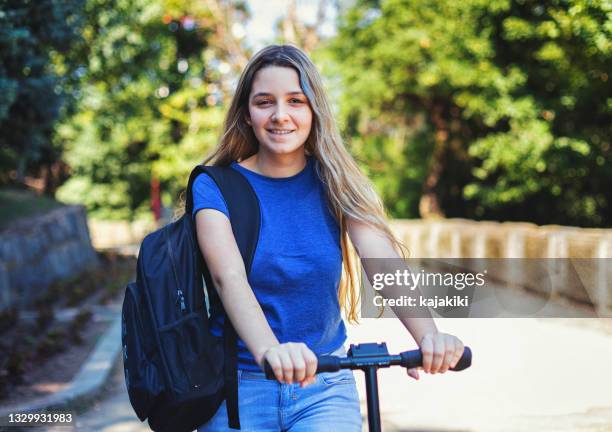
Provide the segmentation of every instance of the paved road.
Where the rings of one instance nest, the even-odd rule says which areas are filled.
[[[116,384],[108,396],[101,402],[94,404],[90,411],[83,415],[77,416],[76,431],[117,432],[145,432],[150,431],[146,422],[142,424],[135,414],[130,404],[125,388],[123,377],[123,372],[121,368],[117,368],[117,372],[113,378]]]
[[[474,362],[472,368],[463,372],[440,375],[422,375],[419,381],[412,380],[399,368],[379,371],[379,382],[384,430],[402,432],[429,431],[612,431],[612,319],[569,319],[437,319],[440,330],[458,335],[474,351]],[[115,377],[116,385],[111,393],[88,412],[78,416],[77,430],[108,432],[148,431],[134,415],[124,390],[120,369]],[[364,342],[387,341],[390,353],[415,348],[414,343],[398,321],[391,319],[364,319],[360,326],[349,326],[349,342]],[[364,387],[360,372],[356,372],[364,411]]]
[[[381,410],[386,421],[385,431],[612,431],[612,333],[593,328],[591,319],[449,319],[437,321],[440,330],[458,335],[474,351],[473,367],[460,373],[449,372],[443,375],[422,375],[418,382],[408,377],[400,368],[379,371],[379,386],[381,390]],[[410,338],[399,322],[389,319],[382,321],[369,320],[360,328],[350,328],[349,338],[354,341],[387,341],[392,353],[412,348]],[[608,320],[608,328],[612,327],[612,320]],[[359,390],[364,393],[363,383]]]

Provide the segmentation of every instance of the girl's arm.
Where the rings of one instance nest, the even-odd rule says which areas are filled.
[[[445,373],[449,367],[454,367],[463,353],[463,343],[455,336],[439,332],[433,318],[411,318],[402,313],[397,315],[402,323],[410,333],[419,346],[423,354],[423,370],[428,373]],[[378,229],[368,224],[349,218],[347,222],[347,226],[350,238],[360,258],[378,258],[401,259],[388,237]],[[418,380],[418,372],[411,370],[409,374]]]
[[[245,343],[261,368],[265,359],[269,362],[278,380],[289,383],[296,381],[305,385],[313,382],[317,364],[316,356],[302,343],[290,343],[280,344],[269,325],[248,281],[243,260],[235,240],[229,220],[223,213],[212,209],[201,209],[196,215],[197,238],[199,246],[222,304],[238,335]]]

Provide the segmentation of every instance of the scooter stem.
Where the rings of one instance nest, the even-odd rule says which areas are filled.
[[[378,367],[373,366],[363,368],[366,380],[367,407],[369,430],[371,432],[381,432],[381,425],[379,403],[377,373]]]

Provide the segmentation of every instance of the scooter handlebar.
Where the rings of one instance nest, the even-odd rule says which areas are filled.
[[[335,372],[342,368],[351,368],[350,361],[346,361],[351,357],[339,357],[326,355],[324,356],[319,356],[318,360],[316,373],[327,372]],[[404,351],[398,355],[402,359],[398,364],[408,369],[414,368],[422,366],[422,354],[420,350]],[[466,346],[462,356],[455,366],[455,367],[448,370],[457,371],[461,371],[471,366],[472,354],[471,349]],[[275,379],[274,372],[266,360],[264,364],[264,369],[267,379]],[[398,356],[389,356],[389,358],[394,357]]]
[[[316,373],[327,372],[332,372],[340,370],[340,357],[325,355],[318,357],[317,369]]]
[[[422,352],[419,350],[413,350],[400,353],[402,359],[401,364],[404,367],[408,369],[414,368],[422,366]],[[471,366],[472,354],[471,349],[466,346],[462,355],[460,359],[454,367],[448,370],[455,371],[460,371],[465,369]]]
[[[337,371],[341,368],[340,363],[341,357],[331,356],[327,355],[317,356],[317,368],[316,373],[327,372],[332,372]],[[273,371],[271,367],[266,360],[264,364],[264,369],[266,376],[266,378],[271,380],[276,379]]]

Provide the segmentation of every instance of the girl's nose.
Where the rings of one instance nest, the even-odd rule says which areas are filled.
[[[288,118],[287,112],[282,105],[283,104],[278,104],[272,115],[272,120],[275,121],[279,121],[284,120]]]

